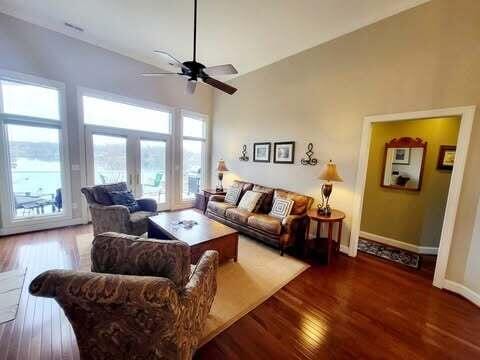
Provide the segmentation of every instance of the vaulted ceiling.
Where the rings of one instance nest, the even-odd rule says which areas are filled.
[[[198,59],[208,66],[232,62],[241,73],[246,73],[327,41],[430,0],[198,0]],[[0,11],[19,18],[160,67],[165,67],[165,61],[153,53],[154,48],[170,52],[183,61],[190,60],[192,56],[193,0],[0,0]],[[81,27],[85,32],[79,32],[65,26],[65,22]]]

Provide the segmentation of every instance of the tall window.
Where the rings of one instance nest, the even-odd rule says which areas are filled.
[[[206,122],[204,118],[191,115],[182,115],[183,125],[183,147],[182,196],[182,200],[191,200],[195,198],[195,194],[199,192],[203,184],[205,173],[205,162]]]
[[[5,79],[0,76],[0,124],[3,130],[1,134],[4,146],[3,151],[4,155],[1,159],[6,178],[3,184],[3,199],[7,209],[2,208],[8,223],[17,220],[32,220],[65,214],[65,202],[66,198],[65,187],[66,174],[64,162],[63,133],[61,117],[61,94],[58,88],[23,81],[10,78]]]

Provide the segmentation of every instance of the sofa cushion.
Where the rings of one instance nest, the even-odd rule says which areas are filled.
[[[263,193],[252,191],[247,191],[242,197],[238,206],[239,209],[247,210],[249,212],[253,212],[257,209],[257,205],[261,202],[263,195]]]
[[[310,197],[293,192],[280,189],[276,189],[274,193],[274,198],[278,198],[289,199],[294,201],[293,207],[291,213],[293,215],[299,215],[303,214],[308,210],[310,203]]]
[[[257,229],[270,233],[277,235],[281,233],[282,228],[281,219],[277,218],[264,214],[254,214],[248,218],[248,225]]]
[[[227,209],[235,207],[234,205],[223,202],[211,201],[209,201],[207,207],[208,210],[221,217],[225,217],[225,213]]]
[[[248,219],[252,214],[252,213],[246,210],[241,209],[234,207],[235,208],[230,208],[226,210],[225,215],[226,218],[234,222],[241,224],[247,224]]]
[[[110,192],[115,191],[128,191],[127,186],[125,182],[109,184],[104,185],[100,185],[92,187],[93,192],[93,196],[96,202],[102,205],[108,206],[113,205],[112,198],[111,200]]]
[[[268,213],[271,209],[274,192],[273,188],[266,187],[259,185],[254,185],[253,187],[253,191],[260,192],[265,194],[262,200],[262,204],[258,207],[257,211],[264,213]]]

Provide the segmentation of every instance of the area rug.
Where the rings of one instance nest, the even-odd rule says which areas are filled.
[[[245,236],[239,236],[238,262],[228,262],[219,267],[217,278],[217,293],[205,327],[204,333],[200,342],[200,347],[259,305],[309,267],[306,263],[286,255],[282,257],[277,251]],[[77,236],[77,245],[80,257],[80,269],[86,271],[90,270],[90,249],[93,236],[89,234]]]
[[[0,273],[0,324],[10,321],[15,319],[20,301],[24,281],[25,277],[26,269],[17,269]]]
[[[359,239],[358,246],[358,250],[390,261],[402,264],[415,269],[418,269],[420,265],[420,256],[412,252],[407,251],[364,239]]]

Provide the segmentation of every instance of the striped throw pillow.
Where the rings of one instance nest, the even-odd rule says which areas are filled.
[[[275,198],[274,201],[272,208],[269,214],[271,216],[283,219],[289,215],[290,215],[292,209],[294,204],[294,201],[292,200],[280,198]]]

